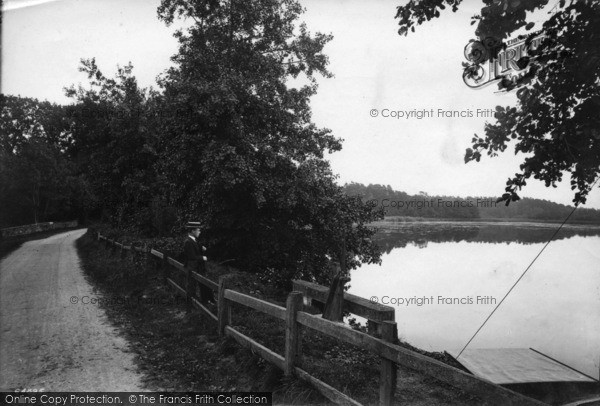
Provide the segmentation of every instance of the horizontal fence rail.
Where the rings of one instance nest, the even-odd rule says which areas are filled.
[[[218,284],[215,282],[200,274],[196,272],[192,271],[192,277],[197,281],[212,289],[213,291],[217,291],[218,289]]]
[[[160,252],[153,249],[151,249],[150,254],[160,259],[162,259],[164,258],[164,254],[160,253]]]
[[[225,290],[224,295],[225,299],[227,299],[261,312],[265,313],[281,320],[285,320],[286,316],[286,308],[265,301],[251,296],[228,289],[229,290]]]
[[[386,406],[393,405],[398,364],[421,372],[494,404],[511,405],[542,405],[546,404],[465,372],[436,360],[395,344],[397,337],[397,328],[394,318],[394,308],[372,303],[361,297],[345,293],[343,306],[345,311],[364,317],[378,325],[381,339],[354,329],[340,322],[334,322],[303,311],[302,304],[304,296],[325,303],[328,293],[328,288],[306,281],[293,281],[294,291],[289,294],[285,307],[233,290],[230,277],[222,276],[217,284],[205,276],[185,268],[183,264],[152,248],[126,246],[98,233],[97,240],[105,242],[107,247],[119,248],[123,252],[141,252],[156,260],[164,270],[164,282],[188,300],[189,306],[198,309],[217,322],[219,335],[230,337],[243,346],[284,371],[285,375],[294,376],[309,383],[328,399],[337,404],[343,405],[360,406],[359,402],[299,368],[296,363],[301,355],[301,340],[300,327],[304,327],[366,350],[379,357],[381,361],[380,376],[379,405]],[[278,354],[232,327],[232,303],[242,305],[285,322],[285,355]],[[194,296],[198,283],[217,292],[217,316]],[[169,268],[177,269],[186,279],[186,287],[180,286],[170,275]]]
[[[364,298],[345,292],[344,293],[343,307],[345,311],[367,319],[369,329],[381,334],[381,324],[386,321],[395,321],[395,310],[393,307],[371,302]],[[293,290],[301,292],[310,301],[315,301],[325,304],[329,294],[329,288],[311,282],[300,280],[293,280]]]

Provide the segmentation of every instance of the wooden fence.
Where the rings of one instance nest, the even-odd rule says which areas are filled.
[[[345,292],[344,295],[343,309],[348,312],[367,319],[368,331],[382,335],[383,331],[382,325],[386,321],[395,321],[395,310],[393,307],[371,302],[364,298]],[[311,282],[300,280],[293,280],[293,290],[301,292],[304,296],[306,303],[311,304],[315,301],[325,305],[329,292],[329,288]]]
[[[302,281],[295,281],[294,287],[300,290],[291,292],[284,307],[230,289],[231,278],[223,275],[217,283],[195,272],[190,272],[179,262],[156,250],[146,247],[126,246],[97,233],[98,241],[104,241],[107,248],[118,250],[124,258],[128,252],[144,252],[162,263],[165,283],[173,287],[175,292],[185,297],[188,308],[195,307],[217,322],[219,335],[228,336],[284,371],[286,376],[294,376],[310,383],[323,395],[336,404],[358,406],[360,403],[296,366],[302,354],[300,326],[307,328],[369,351],[380,358],[379,405],[386,406],[394,404],[394,394],[396,390],[397,364],[426,374],[462,390],[477,396],[493,405],[542,405],[546,404],[465,372],[453,367],[395,344],[398,332],[395,321],[380,318],[388,318],[389,310],[375,308],[366,299],[346,294],[344,302],[344,310],[367,318],[377,323],[381,339],[351,328],[343,323],[333,322],[302,311],[303,291],[319,301],[325,287]],[[240,304],[285,322],[285,350],[283,355],[278,354],[232,327],[232,303]],[[217,293],[217,315],[213,313],[194,296],[198,282]],[[169,275],[169,269],[176,269],[185,277],[186,287],[181,286]]]

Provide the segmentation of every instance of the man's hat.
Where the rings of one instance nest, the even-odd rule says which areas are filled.
[[[202,228],[202,226],[201,222],[196,222],[198,221],[193,222],[191,221],[187,223],[185,227],[188,229],[191,229]]]

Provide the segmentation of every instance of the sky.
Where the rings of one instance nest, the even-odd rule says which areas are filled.
[[[334,172],[338,174],[340,183],[351,182],[381,184],[413,194],[421,192],[454,196],[497,196],[504,192],[506,179],[518,171],[522,156],[514,156],[514,146],[498,157],[464,164],[464,152],[474,134],[481,135],[487,117],[477,117],[477,110],[494,109],[496,105],[515,105],[514,93],[498,93],[496,85],[478,89],[468,88],[462,81],[463,48],[474,35],[470,20],[480,2],[464,2],[465,6],[456,13],[447,10],[441,17],[421,26],[407,36],[399,36],[395,10],[402,0],[300,0],[306,11],[302,18],[311,32],[330,33],[335,37],[325,48],[334,78],[319,80],[319,92],[312,98],[313,121],[344,140],[342,150],[329,156]],[[2,66],[1,89],[3,93],[44,99],[59,103],[70,103],[63,93],[63,87],[85,82],[85,76],[78,69],[80,59],[95,57],[98,65],[105,75],[112,76],[118,66],[133,62],[135,75],[142,86],[156,86],[156,77],[170,66],[170,56],[177,52],[177,42],[172,36],[174,29],[164,25],[156,16],[157,0],[5,0],[3,9]],[[546,188],[542,182],[531,180],[520,196],[546,199],[569,205],[573,197],[567,176],[558,188]],[[414,112],[433,109],[433,117],[390,117],[398,112]],[[591,194],[585,207],[600,208],[600,192],[597,187]],[[471,113],[473,117],[445,117],[448,111]],[[541,21],[548,14],[539,11],[533,18]]]

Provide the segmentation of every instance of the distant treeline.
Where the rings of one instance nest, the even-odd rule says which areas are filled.
[[[411,195],[405,192],[393,190],[389,185],[370,184],[366,186],[362,184],[353,182],[344,185],[344,191],[350,196],[360,196],[363,201],[368,201],[374,207],[384,209],[386,217],[399,216],[420,218],[469,219],[493,219],[563,221],[572,212],[573,207],[545,200],[527,198],[511,203],[508,207],[502,202],[496,204],[496,197],[466,197],[431,195],[422,192],[417,195]],[[600,210],[579,207],[571,217],[569,221],[600,223]]]

